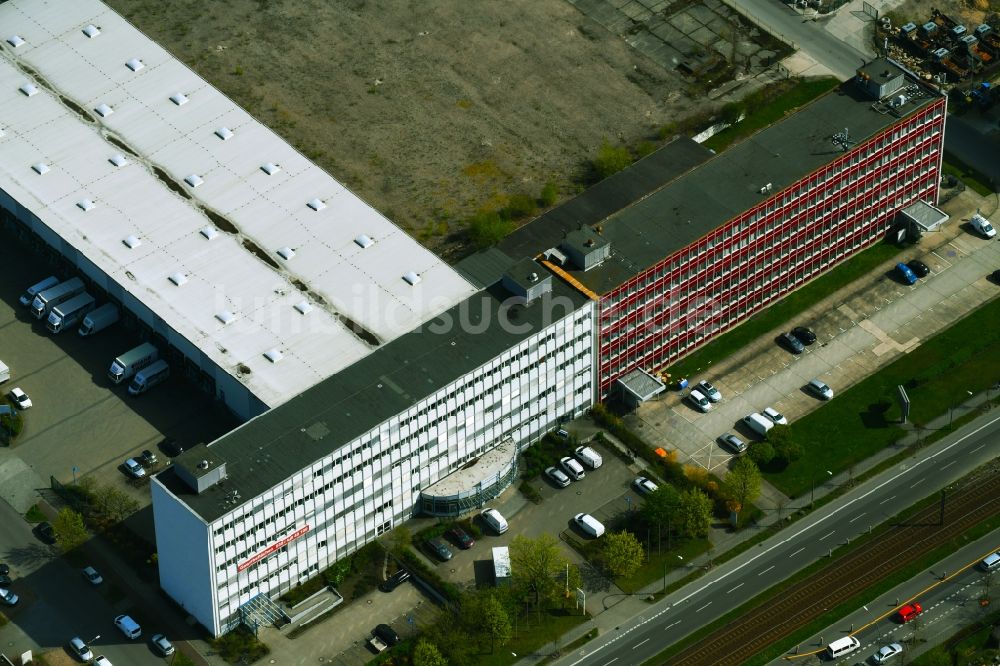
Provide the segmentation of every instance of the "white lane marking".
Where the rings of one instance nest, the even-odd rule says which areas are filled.
[[[604,666],[608,666],[618,660],[618,657],[616,657],[611,660],[605,663]]]
[[[979,451],[980,450],[986,446],[984,445],[979,445],[981,446],[977,447],[970,452],[970,453],[974,453]]]
[[[941,466],[940,470],[942,470],[946,469],[957,462],[959,461],[955,460],[954,460],[950,462],[942,466]]]
[[[765,574],[771,570],[775,568],[774,564],[766,569],[757,574],[760,576]]]
[[[879,502],[879,505],[881,505],[894,499],[897,496],[893,495]]]
[[[678,620],[666,626],[664,629],[665,630],[669,629],[678,624],[680,624],[680,620]]]
[[[704,609],[708,607],[712,603],[710,600],[709,602],[698,608],[695,612],[699,612]]]
[[[866,515],[865,513],[862,513],[857,516],[853,518],[848,522],[851,523],[852,523]]]
[[[638,648],[650,640],[651,639],[647,638],[633,646],[632,648],[633,650]]]
[[[789,557],[793,557],[804,550],[804,547],[802,547],[790,554]]]
[[[835,530],[834,530],[819,538],[820,542],[821,541],[827,538],[835,533]]]
[[[921,478],[916,481],[916,482],[909,486],[910,488],[911,489],[921,484],[923,480],[922,477]]]
[[[744,584],[743,582],[739,583],[739,584],[727,591],[727,593],[731,593],[743,586]]]

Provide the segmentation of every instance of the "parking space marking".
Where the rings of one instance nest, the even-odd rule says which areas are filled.
[[[758,576],[764,575],[770,571],[775,568],[775,565],[771,565],[771,566],[764,570],[758,573]]]

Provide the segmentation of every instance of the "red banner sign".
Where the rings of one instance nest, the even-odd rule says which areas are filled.
[[[306,525],[260,552],[255,555],[245,562],[238,565],[237,571],[240,572],[264,559],[285,546],[304,535],[310,530],[310,526]]]

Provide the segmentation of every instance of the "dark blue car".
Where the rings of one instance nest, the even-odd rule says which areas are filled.
[[[902,281],[909,285],[914,285],[917,281],[917,277],[911,268],[904,263],[900,262],[896,266],[897,273]]]

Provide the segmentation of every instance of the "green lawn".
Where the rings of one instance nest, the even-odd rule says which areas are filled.
[[[813,481],[825,482],[828,470],[836,474],[867,458],[898,439],[902,432],[896,422],[901,415],[896,400],[896,385],[904,385],[911,401],[911,422],[921,426],[936,416],[949,414],[949,410],[967,397],[967,391],[981,392],[995,384],[1000,376],[1000,354],[995,353],[1000,340],[1000,301],[996,300],[985,305],[850,389],[839,393],[830,403],[794,423],[793,432],[805,450],[802,458],[781,471],[765,470],[766,479],[791,498],[809,493]],[[957,409],[954,416],[964,415],[964,410]]]
[[[589,620],[589,616],[581,614],[580,610],[574,609],[572,601],[567,609],[555,609],[542,613],[541,618],[533,611],[525,617],[524,613],[519,613],[515,637],[502,647],[498,645],[492,653],[487,651],[473,655],[477,666],[505,666],[515,663],[527,655],[535,652],[544,645],[557,639],[576,626]]]
[[[671,573],[680,568],[686,568],[688,562],[709,549],[710,543],[708,539],[674,539],[671,550],[666,550],[667,541],[665,534],[662,538],[663,551],[656,552],[657,536],[654,530],[651,536],[651,552],[649,557],[635,574],[628,578],[616,581],[620,588],[627,593],[635,593],[652,583],[664,580],[667,573]]]
[[[846,285],[871,272],[877,267],[900,253],[903,249],[891,243],[880,242],[854,256],[775,303],[676,363],[668,371],[675,377],[693,377],[713,364],[728,357],[765,333],[791,321],[802,312]]]

